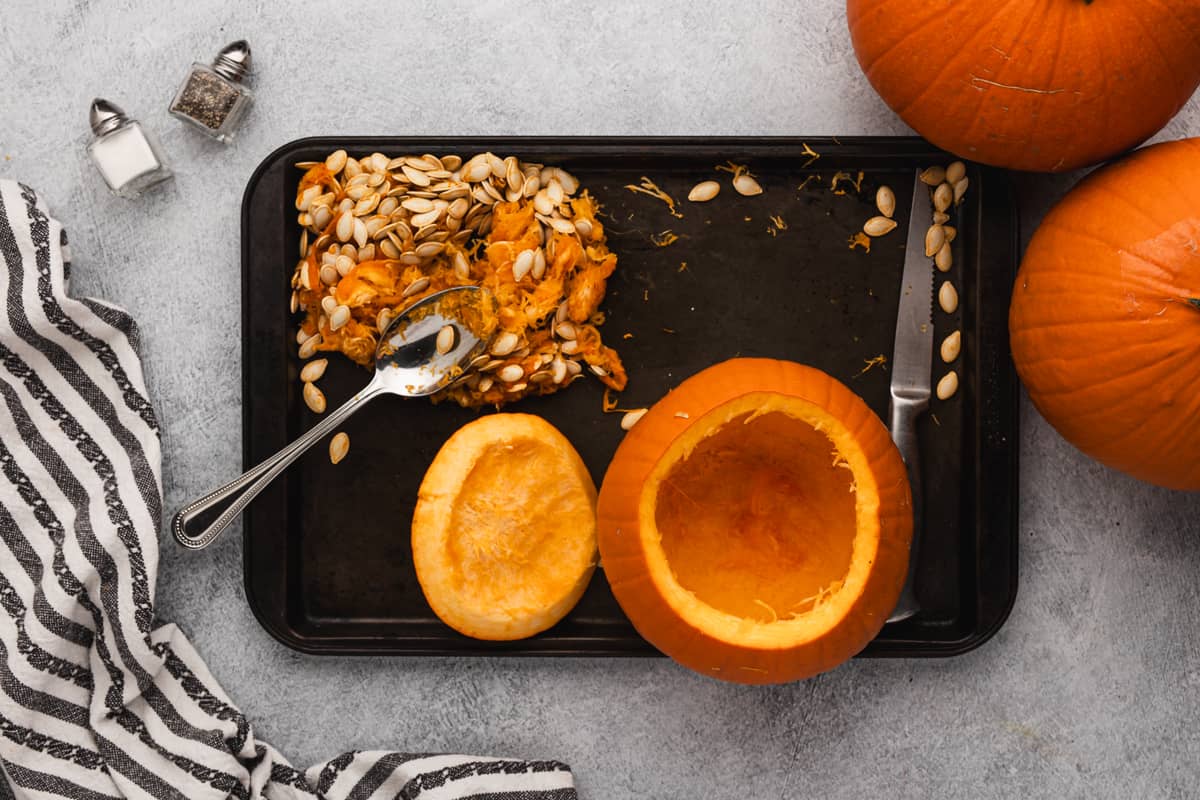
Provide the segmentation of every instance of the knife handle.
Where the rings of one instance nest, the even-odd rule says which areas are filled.
[[[913,526],[907,574],[896,608],[888,618],[888,622],[897,622],[913,616],[920,608],[915,592],[915,581],[920,550],[921,535],[923,528],[923,496],[919,448],[916,426],[917,419],[928,409],[929,398],[910,398],[893,396],[889,408],[889,426],[892,438],[905,463],[911,492],[911,505],[913,516]]]

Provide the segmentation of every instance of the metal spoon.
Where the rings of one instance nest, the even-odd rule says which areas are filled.
[[[468,375],[470,362],[486,350],[496,330],[496,301],[489,291],[474,286],[463,286],[438,292],[418,302],[393,320],[382,335],[376,352],[374,376],[365,388],[292,443],[230,483],[187,505],[176,514],[172,523],[173,534],[179,543],[191,549],[207,548],[262,489],[299,456],[373,398],[382,394],[421,397],[430,395],[459,381]],[[210,524],[205,526],[198,518],[231,498],[233,502]],[[439,333],[448,325],[454,332],[446,349],[447,334],[442,335],[444,353],[438,351]]]

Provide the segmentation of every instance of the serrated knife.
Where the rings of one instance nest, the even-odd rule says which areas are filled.
[[[889,411],[889,426],[892,438],[905,461],[912,495],[913,528],[907,575],[898,603],[887,622],[895,622],[909,618],[920,609],[914,588],[923,521],[922,487],[919,448],[916,427],[917,420],[929,407],[932,391],[931,380],[933,338],[932,316],[934,271],[933,260],[925,253],[925,235],[932,221],[932,207],[929,187],[922,182],[917,170],[906,243],[892,365]]]

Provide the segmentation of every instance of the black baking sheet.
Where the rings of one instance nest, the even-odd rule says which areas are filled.
[[[301,400],[288,283],[297,258],[299,232],[294,205],[298,161],[319,160],[338,147],[352,154],[474,154],[485,150],[565,167],[602,203],[609,246],[620,258],[604,303],[604,340],[618,349],[630,375],[622,406],[649,406],[687,376],[732,356],[765,356],[805,362],[841,379],[886,419],[889,374],[884,366],[863,370],[870,359],[891,353],[914,168],[951,159],[918,138],[420,138],[311,138],[288,143],[267,158],[250,179],[243,202],[244,444],[247,467],[272,454],[316,422]],[[532,639],[497,644],[464,638],[440,622],[425,602],[411,564],[409,525],[419,482],[446,437],[481,412],[385,396],[344,424],[352,442],[348,459],[333,467],[324,446],[314,447],[258,498],[245,514],[244,561],[247,600],[269,633],[295,649],[312,653],[442,655],[643,655],[657,652],[638,635],[615,601],[600,569],[578,607],[554,628]],[[948,402],[936,402],[920,424],[926,515],[917,589],[924,609],[909,621],[886,626],[864,656],[933,656],[963,653],[994,634],[1008,614],[1016,592],[1016,386],[1007,343],[1007,310],[1017,255],[1017,217],[1005,173],[971,165],[969,191],[953,222],[958,227],[952,276],[962,297],[957,314],[935,313],[935,342],[959,326],[964,331],[959,393]],[[601,414],[601,384],[589,379],[553,396],[524,400],[510,409],[541,415],[562,430],[578,449],[598,486],[622,435],[619,414]],[[874,211],[874,192],[881,183],[894,187],[898,228],[864,253],[847,242]],[[336,356],[320,384],[333,408],[366,384],[368,372]],[[729,160],[748,165],[766,191],[757,197],[740,197],[714,167]],[[661,202],[623,188],[647,176],[679,201],[679,219]],[[720,180],[722,191],[712,203],[692,204],[683,199],[696,181]],[[830,192],[834,172],[865,173],[859,191]],[[653,241],[667,230],[680,238],[664,248]],[[935,355],[935,382],[943,368]]]

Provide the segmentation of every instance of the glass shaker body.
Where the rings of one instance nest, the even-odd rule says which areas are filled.
[[[99,136],[88,144],[87,150],[109,188],[120,197],[135,198],[151,187],[170,179],[172,175],[155,140],[138,122],[131,120]]]
[[[232,140],[236,127],[251,103],[252,93],[244,84],[232,81],[220,74],[210,66],[198,62],[193,65],[171,104],[170,113],[177,118],[193,125],[218,141],[227,142]]]

